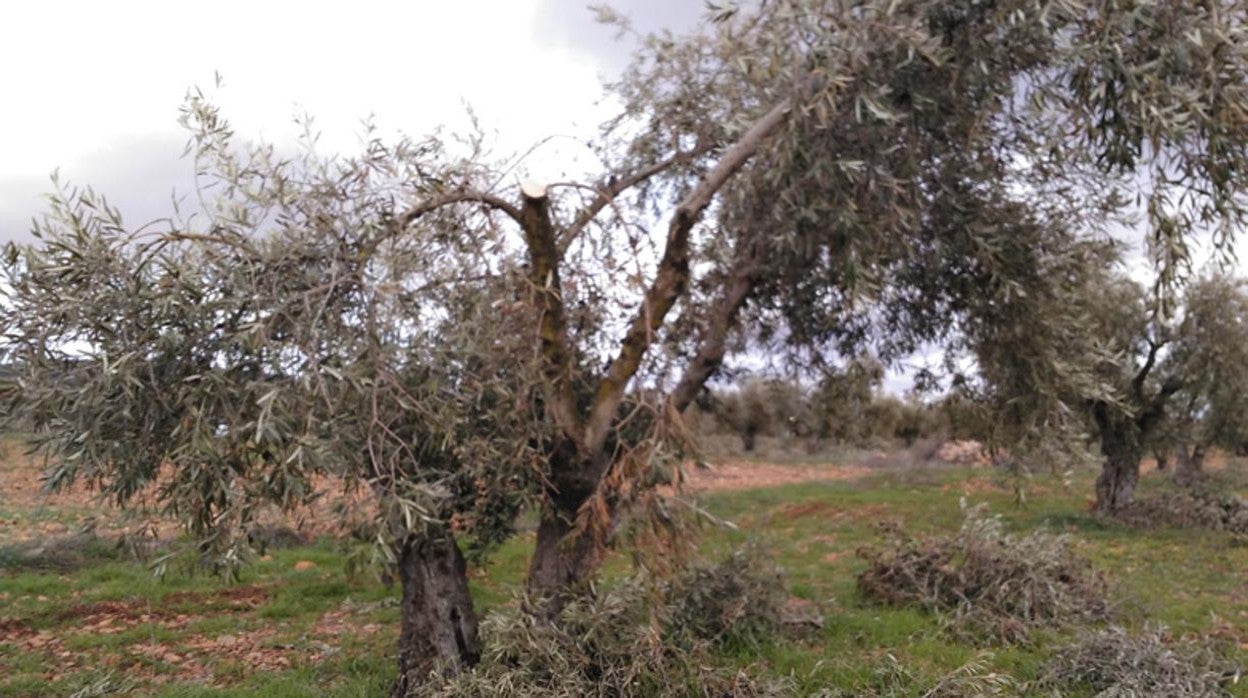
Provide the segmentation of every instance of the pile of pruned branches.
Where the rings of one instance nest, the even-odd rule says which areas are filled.
[[[1064,695],[1074,690],[1089,690],[1099,696],[1226,696],[1228,683],[1238,678],[1240,672],[1226,664],[1206,642],[1173,639],[1162,627],[1151,627],[1132,635],[1118,626],[1107,629],[1089,632],[1057,652],[1047,665],[1038,686]]]
[[[948,629],[961,636],[1011,642],[1024,640],[1033,629],[1079,621],[1105,619],[1109,614],[1105,580],[1086,560],[1074,552],[1066,539],[1040,530],[1021,537],[1007,534],[998,518],[985,516],[981,507],[967,509],[964,524],[956,536],[911,536],[894,527],[886,544],[858,552],[869,564],[858,577],[858,590],[868,599],[889,605],[915,607],[948,615]]]
[[[1115,513],[1115,519],[1134,527],[1147,528],[1171,527],[1176,528],[1199,528],[1231,532],[1239,536],[1248,536],[1248,501],[1234,493],[1218,492],[1207,489],[1196,488],[1189,490],[1164,492],[1135,500]]]
[[[787,594],[774,562],[756,548],[744,548],[716,565],[694,566],[675,579],[664,582],[638,574],[607,590],[599,590],[569,602],[552,622],[515,608],[492,613],[482,623],[487,649],[478,666],[450,679],[436,679],[418,688],[418,695],[445,697],[491,695],[561,697],[643,695],[688,696],[779,696],[792,694],[788,682],[761,680],[744,670],[720,667],[709,652],[728,643],[753,643],[781,630]]]

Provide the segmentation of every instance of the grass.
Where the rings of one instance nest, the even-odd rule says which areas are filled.
[[[1090,514],[1091,474],[1080,474],[1067,484],[1056,478],[1036,477],[1021,507],[1010,484],[989,472],[969,470],[920,470],[882,473],[863,479],[714,494],[704,503],[713,514],[736,523],[739,530],[708,528],[704,544],[709,557],[751,538],[763,538],[787,573],[793,594],[821,605],[825,627],[798,637],[724,649],[723,662],[793,676],[803,693],[834,685],[852,694],[884,685],[919,688],[984,655],[985,648],[959,643],[941,631],[940,619],[911,609],[886,608],[865,602],[856,592],[855,577],[864,564],[854,551],[880,540],[875,524],[886,519],[920,532],[956,531],[962,520],[958,501],[987,502],[1013,532],[1043,528],[1071,535],[1080,551],[1110,575],[1118,623],[1135,630],[1160,621],[1178,634],[1211,634],[1225,640],[1234,660],[1248,665],[1247,549],[1225,533],[1194,530],[1139,530],[1108,523]],[[383,693],[393,674],[398,592],[372,579],[347,579],[342,557],[329,542],[278,550],[245,571],[238,584],[175,572],[162,580],[109,546],[84,545],[70,567],[39,568],[0,543],[0,695],[69,695],[94,687],[98,695],[122,689],[155,696],[369,696]],[[532,534],[527,532],[508,543],[472,572],[474,598],[482,611],[507,603],[523,577]],[[1043,631],[1030,644],[988,649],[987,667],[1025,681],[1036,678],[1055,647],[1070,635]],[[1150,479],[1144,491],[1161,485]]]

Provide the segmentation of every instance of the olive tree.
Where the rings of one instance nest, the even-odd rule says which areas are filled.
[[[376,543],[403,584],[397,694],[433,668],[454,670],[481,654],[459,538],[480,549],[505,538],[540,466],[541,425],[530,419],[536,378],[526,348],[533,324],[524,277],[489,221],[452,217],[449,209],[420,223],[407,218],[397,236],[392,203],[480,177],[480,171],[433,139],[386,148],[374,140],[361,158],[332,162],[308,153],[283,161],[268,146],[236,147],[227,123],[197,95],[184,109],[205,209],[203,216],[127,230],[119,213],[93,191],[62,186],[36,227],[37,245],[10,248],[4,283],[4,359],[20,368],[13,415],[25,417],[51,464],[46,483],[55,490],[81,480],[123,506],[152,491],[164,512],[184,522],[204,562],[235,572],[254,550],[249,537],[266,505],[290,511],[325,493],[326,481],[342,489],[341,525]]]
[[[1169,315],[1163,311],[1155,294],[1114,268],[1115,254],[1104,259],[1107,274],[1066,278],[1070,283],[1053,297],[1066,313],[1057,327],[1029,321],[1011,331],[1026,345],[1051,348],[1086,359],[1081,363],[1091,368],[1090,378],[1102,386],[1096,391],[1073,389],[1061,396],[1073,414],[1083,415],[1103,459],[1096,487],[1098,510],[1112,514],[1130,503],[1139,478],[1141,458],[1150,450],[1159,453],[1177,449],[1179,465],[1175,478],[1188,481],[1198,469],[1205,449],[1214,444],[1234,447],[1242,431],[1244,346],[1248,336],[1242,322],[1245,306],[1241,282],[1216,274],[1197,280],[1183,290]],[[1006,356],[988,365],[987,379],[1015,404],[1033,378]],[[999,417],[1020,413],[1018,407],[999,406]],[[1050,383],[1071,388],[1082,383],[1064,378]],[[1013,358],[1029,349],[1006,345]],[[1021,414],[1034,412],[1034,406],[1023,404]],[[1049,428],[1035,432],[1055,436]],[[1061,333],[1046,336],[1054,328]]]
[[[815,424],[815,434],[820,438],[831,438],[842,443],[858,443],[874,432],[870,414],[872,402],[884,378],[884,367],[878,360],[868,355],[847,361],[841,366],[822,367],[819,380],[810,398]]]
[[[583,532],[587,515],[609,520],[619,490],[612,434],[627,386],[640,378],[661,388],[674,415],[688,405],[733,348],[764,347],[796,359],[837,348],[843,356],[870,342],[888,359],[929,342],[960,346],[989,360],[1003,356],[987,346],[1024,321],[1049,328],[1047,339],[1060,340],[1063,308],[1053,300],[1071,275],[1094,274],[1107,228],[1137,196],[1142,202],[1164,284],[1179,277],[1188,237],[1203,226],[1228,239],[1244,217],[1245,49],[1242,3],[1124,5],[1112,2],[977,2],[785,0],[718,12],[714,25],[690,37],[652,36],[636,63],[613,88],[625,110],[602,134],[602,157],[610,166],[601,178],[556,198],[548,189],[532,189],[512,205],[528,243],[532,278],[550,290],[543,303],[542,356],[548,378],[546,410],[563,443],[551,456],[547,501],[528,581],[533,592],[559,592],[593,575],[601,548]],[[1035,427],[1068,419],[1070,396],[1089,399],[1107,391],[1088,360],[1065,355],[1056,341],[1008,359],[1027,363],[1029,405],[1017,402],[1017,423]],[[585,259],[610,260],[638,243],[654,246],[638,279],[635,294],[601,294],[599,284],[618,277]],[[607,323],[572,328],[565,308],[597,302]],[[655,231],[631,211],[664,211],[666,224]]]
[[[1180,367],[1166,360],[1175,335],[1170,323],[1153,305],[1147,291],[1140,284],[1123,277],[1111,277],[1101,284],[1092,286],[1084,303],[1097,320],[1097,338],[1104,345],[1103,359],[1099,362],[1098,375],[1115,389],[1108,396],[1091,401],[1091,416],[1105,462],[1096,483],[1098,510],[1111,513],[1130,503],[1138,479],[1141,458],[1165,422],[1167,406],[1185,383]]]
[[[735,432],[742,440],[742,449],[746,452],[754,451],[758,435],[792,435],[803,430],[807,420],[807,399],[799,385],[793,382],[780,379],[751,378],[735,389],[717,392],[713,397],[715,415]]]
[[[1183,385],[1174,398],[1165,430],[1165,446],[1174,449],[1177,463],[1175,478],[1180,483],[1189,483],[1201,473],[1205,454],[1215,446],[1238,454],[1248,442],[1248,294],[1242,280],[1221,274],[1210,274],[1195,281],[1186,289],[1171,356],[1166,359],[1183,378]]]

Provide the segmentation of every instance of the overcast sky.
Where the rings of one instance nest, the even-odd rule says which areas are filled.
[[[478,0],[395,2],[364,0],[345,5],[298,2],[63,2],[51,1],[8,5],[0,30],[0,85],[6,106],[0,113],[0,241],[27,238],[31,218],[43,207],[38,196],[50,189],[49,174],[58,167],[64,179],[94,186],[119,205],[131,225],[168,213],[171,191],[190,189],[190,163],[179,159],[186,138],[175,121],[186,90],[195,85],[207,88],[241,137],[288,144],[299,134],[292,118],[303,111],[315,117],[325,151],[354,152],[362,118],[372,115],[384,134],[423,134],[439,124],[463,125],[466,103],[475,109],[503,152],[519,151],[547,135],[587,136],[604,116],[599,79],[617,74],[633,47],[615,39],[615,30],[596,23],[583,0]],[[612,4],[632,16],[638,29],[687,28],[701,19],[703,0],[621,0]],[[554,176],[575,153],[570,138],[538,155],[529,164]],[[223,77],[222,89],[213,88],[217,73]]]
[[[576,139],[588,137],[610,108],[600,103],[602,79],[617,75],[634,48],[628,39],[617,40],[615,29],[596,24],[585,0],[476,0],[387,2],[360,0],[349,5],[284,1],[216,0],[212,3],[49,0],[8,4],[0,30],[0,90],[5,106],[0,112],[0,242],[29,239],[30,220],[43,208],[39,195],[50,190],[49,174],[58,167],[64,179],[105,192],[133,227],[169,213],[171,193],[191,190],[191,164],[179,158],[186,138],[177,124],[178,109],[189,87],[207,88],[241,137],[289,145],[299,133],[293,118],[303,112],[315,117],[326,152],[355,152],[362,119],[371,115],[384,136],[404,132],[418,137],[440,124],[464,125],[466,104],[473,106],[500,152],[518,152],[548,135],[567,135],[525,161],[533,174],[552,180],[577,163]],[[704,0],[617,0],[612,5],[631,17],[637,30],[688,29],[702,19]],[[889,382],[895,390],[903,384],[895,375]],[[216,74],[223,78],[223,88],[214,88]],[[1136,271],[1147,277],[1147,264]]]

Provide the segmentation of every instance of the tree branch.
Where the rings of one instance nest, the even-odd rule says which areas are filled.
[[[722,293],[711,310],[708,320],[699,337],[697,351],[669,396],[669,402],[677,412],[683,412],[694,399],[707,381],[720,367],[726,352],[727,338],[739,312],[755,288],[765,252],[764,242],[759,236],[744,245],[744,251],[739,257],[724,284]]]
[[[468,190],[459,190],[425,201],[410,209],[396,219],[393,224],[393,232],[398,233],[405,229],[421,217],[446,206],[458,203],[476,203],[503,212],[520,225],[524,225],[523,217],[520,209],[500,197],[488,193]]]
[[[1149,434],[1156,425],[1164,416],[1166,404],[1171,396],[1183,388],[1184,382],[1180,376],[1171,376],[1163,382],[1157,394],[1147,404],[1136,420],[1137,426],[1141,435]]]
[[[792,101],[787,99],[774,107],[754,124],[739,140],[730,147],[675,210],[671,219],[664,252],[654,279],[621,344],[620,352],[612,362],[598,388],[585,430],[585,446],[592,452],[602,448],[627,384],[635,374],[657,331],[662,325],[667,314],[686,289],[689,275],[689,237],[691,231],[714,196],[755,153],[765,139],[785,124],[792,108]]]
[[[555,231],[550,215],[546,186],[527,182],[521,187],[523,201],[522,208],[517,211],[530,255],[529,278],[540,315],[539,326],[540,349],[543,360],[543,374],[547,381],[548,407],[556,425],[564,435],[579,446],[582,442],[583,430],[572,385],[572,360],[568,342],[566,316],[562,296],[558,265],[559,261]]]
[[[1150,349],[1144,364],[1133,379],[1131,384],[1134,395],[1141,403],[1145,402],[1144,386],[1147,378],[1155,364],[1157,355],[1164,343],[1155,341],[1150,337],[1148,341]]]
[[[598,193],[597,197],[581,210],[560,236],[558,246],[560,253],[564,253],[578,235],[617,197],[624,192],[667,170],[676,165],[686,163],[710,151],[712,146],[704,145],[687,152],[679,152],[667,159],[644,168],[626,177],[593,187]]]

